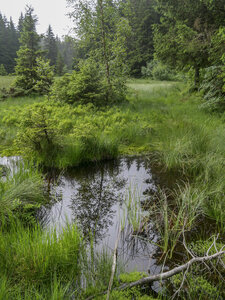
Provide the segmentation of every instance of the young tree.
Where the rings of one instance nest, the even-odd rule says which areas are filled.
[[[130,32],[130,28],[129,23],[125,17],[121,16],[121,12],[123,1],[107,0],[99,0],[95,1],[87,0],[67,0],[69,4],[73,7],[73,11],[70,16],[75,19],[77,27],[77,31],[80,38],[81,44],[85,52],[87,57],[91,58],[98,63],[100,72],[104,72],[106,83],[107,94],[106,101],[115,97],[116,90],[120,93],[125,86],[123,78],[125,74],[127,62],[126,61],[126,55],[127,53],[125,40]]]
[[[44,95],[49,93],[51,85],[52,85],[54,76],[53,67],[50,66],[50,61],[46,61],[40,57],[39,56],[36,60],[36,82],[34,86],[34,90],[40,95]]]
[[[33,14],[34,10],[31,6],[27,6],[23,23],[23,28],[21,34],[20,41],[21,45],[19,50],[17,53],[18,57],[16,60],[17,64],[15,69],[17,77],[15,83],[16,87],[22,89],[26,94],[32,92],[36,83],[37,76],[36,71],[36,64],[37,66],[36,59],[40,53],[39,48],[39,42],[40,38],[36,31],[37,17]]]

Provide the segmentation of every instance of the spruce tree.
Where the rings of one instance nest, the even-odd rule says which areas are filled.
[[[52,30],[51,26],[49,25],[46,35],[45,39],[44,40],[44,49],[46,52],[46,58],[50,61],[50,65],[53,66],[57,65],[56,64],[57,56],[57,48],[56,39]]]
[[[3,64],[7,72],[10,73],[14,72],[16,53],[18,51],[19,47],[18,33],[11,17],[9,22],[0,12],[0,65]]]
[[[14,72],[14,68],[16,64],[15,58],[17,57],[17,52],[19,48],[19,44],[18,33],[13,22],[12,18],[10,18],[10,21],[7,28],[8,33],[7,46],[8,57],[7,70],[10,73]]]
[[[4,64],[6,67],[8,58],[7,47],[7,21],[5,17],[0,13],[0,64]]]
[[[17,88],[22,89],[26,94],[32,92],[36,83],[37,76],[36,73],[36,59],[40,53],[39,48],[39,42],[40,38],[36,31],[37,18],[34,14],[34,10],[31,6],[27,6],[23,23],[23,27],[20,38],[20,43],[21,45],[19,50],[17,53],[18,57],[16,60],[17,64],[15,69],[17,77],[15,84]]]
[[[21,13],[18,23],[17,29],[18,29],[19,34],[21,34],[23,29],[23,25],[24,19],[23,13]]]

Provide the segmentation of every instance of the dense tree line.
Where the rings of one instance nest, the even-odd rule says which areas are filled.
[[[14,68],[16,64],[15,60],[16,54],[19,48],[19,46],[20,27],[15,25],[11,17],[9,21],[8,22],[7,18],[0,13],[0,59],[1,73],[5,72],[10,73],[14,71]]]
[[[50,24],[45,34],[40,36],[35,33],[38,41],[37,46],[42,53],[41,56],[49,60],[51,66],[56,74],[60,76],[68,72],[70,73],[74,70],[78,72],[82,69],[85,73],[85,78],[94,77],[97,83],[100,77],[105,78],[102,82],[107,92],[105,97],[115,96],[114,92],[124,88],[124,80],[125,76],[139,77],[143,75],[162,80],[172,80],[177,71],[192,74],[195,89],[203,89],[206,100],[213,98],[213,109],[220,110],[224,105],[224,97],[225,89],[224,84],[225,72],[224,68],[225,36],[225,5],[223,0],[189,0],[185,1],[173,0],[91,0],[66,0],[71,8],[71,16],[74,21],[75,27],[76,39],[68,36],[61,39],[55,36]],[[25,19],[22,14],[16,27],[11,18],[9,22],[8,20],[0,14],[0,74],[13,73],[16,62],[20,62],[23,44],[22,33],[25,27]],[[91,74],[87,74],[88,69]]]
[[[39,45],[41,50],[43,50],[43,56],[50,60],[50,65],[53,66],[56,74],[61,75],[69,70],[73,70],[73,58],[75,55],[75,39],[66,36],[60,39],[60,38],[54,35],[51,25],[50,24],[45,34],[39,36]],[[20,41],[21,36],[24,26],[24,21],[25,17],[22,12],[21,15],[16,26],[11,17],[9,21],[0,11],[0,74],[3,75],[10,74],[15,72],[16,60],[18,57],[18,53],[19,49],[22,44]]]

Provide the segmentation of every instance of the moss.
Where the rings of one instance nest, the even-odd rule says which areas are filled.
[[[129,273],[126,273],[120,274],[119,278],[121,282],[126,283],[130,283],[138,280],[142,278],[147,276],[147,274],[143,272],[133,272]]]

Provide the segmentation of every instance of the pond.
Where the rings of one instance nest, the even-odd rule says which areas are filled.
[[[152,176],[150,165],[148,160],[144,158],[131,158],[129,157],[116,160],[98,163],[76,168],[71,171],[59,173],[50,172],[46,177],[48,192],[51,198],[51,205],[41,208],[38,214],[38,218],[44,228],[48,229],[54,226],[59,230],[68,222],[77,222],[81,227],[83,232],[87,237],[91,233],[94,238],[95,244],[98,250],[106,249],[109,253],[114,250],[116,240],[117,240],[119,229],[123,228],[118,248],[118,259],[124,267],[126,271],[144,271],[153,274],[157,274],[161,271],[161,267],[154,256],[158,250],[155,244],[159,238],[152,228],[151,224],[148,224],[147,234],[138,236],[137,233],[143,229],[143,224],[142,220],[148,212],[143,209],[145,203],[151,201],[151,194],[156,191],[156,186]],[[12,169],[16,167],[17,157],[0,158],[0,165],[4,165]],[[137,229],[134,232],[134,223]]]

